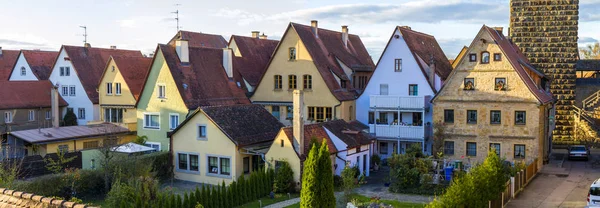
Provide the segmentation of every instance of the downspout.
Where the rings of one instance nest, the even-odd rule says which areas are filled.
[[[334,120],[337,119],[336,108],[340,106],[341,106],[342,102],[340,101],[339,100],[339,104],[335,105],[333,109],[333,114]]]

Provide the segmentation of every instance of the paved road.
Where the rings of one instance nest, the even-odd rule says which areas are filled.
[[[514,208],[531,208],[574,207],[585,207],[588,190],[591,183],[600,177],[600,167],[591,168],[591,162],[596,159],[591,159],[590,162],[582,161],[564,161],[563,168],[545,167],[534,180],[530,182],[523,192],[522,192],[505,207]],[[600,155],[592,153],[597,160]]]

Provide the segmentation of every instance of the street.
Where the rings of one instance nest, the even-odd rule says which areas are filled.
[[[573,161],[565,160],[563,164],[562,168],[552,162],[544,167],[534,180],[529,183],[521,193],[506,206],[515,208],[532,207],[548,208],[553,207],[585,207],[589,187],[596,179],[600,178],[600,165],[592,167],[592,163],[600,158],[600,152],[592,151],[592,158],[588,161]],[[562,157],[566,156],[566,150],[562,153],[558,153],[557,158],[562,160]]]

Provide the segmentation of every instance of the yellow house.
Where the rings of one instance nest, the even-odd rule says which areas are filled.
[[[231,64],[232,54],[230,49],[224,49],[227,43],[221,36],[181,31],[169,44],[159,44],[156,50],[137,103],[137,131],[139,136],[148,136],[147,144],[159,150],[169,150],[169,141],[166,134],[175,129],[188,115],[199,107],[205,106],[245,104],[250,103],[243,89],[230,79],[231,75]],[[214,48],[221,44],[223,48]],[[212,42],[219,43],[208,44]]]
[[[123,126],[132,131],[136,131],[137,127],[137,112],[135,105],[140,95],[142,89],[143,81],[148,72],[151,61],[151,58],[141,57],[131,57],[111,56],[106,66],[100,82],[98,86],[100,113],[100,117],[104,122],[108,122]]]
[[[202,107],[195,111],[185,121],[169,134],[172,146],[174,178],[179,180],[218,185],[224,181],[228,184],[234,181],[241,176],[259,170],[264,167],[264,161],[262,157],[283,125],[260,105],[245,104],[240,105],[209,107]]]
[[[306,106],[303,110],[305,120],[320,122],[335,119],[355,120],[355,100],[362,90],[359,86],[363,87],[367,85],[354,80],[368,80],[374,68],[373,62],[362,42],[357,35],[349,34],[347,26],[342,26],[342,32],[333,31],[319,28],[317,21],[312,21],[311,26],[294,23],[290,23],[271,58],[266,70],[258,84],[251,98],[252,103],[264,105],[272,114],[286,125],[290,125],[293,113],[292,108],[292,90],[303,90],[305,94],[305,100]]]
[[[433,120],[435,124],[445,126],[444,156],[451,159],[462,160],[466,163],[471,162],[483,161],[491,149],[495,149],[499,156],[510,161],[523,161],[531,164],[537,158],[540,166],[548,156],[550,149],[551,134],[553,127],[549,119],[553,112],[553,98],[548,89],[549,82],[545,75],[534,68],[529,64],[528,60],[510,40],[502,34],[502,27],[494,28],[483,26],[471,44],[463,57],[459,60],[455,68],[438,94],[433,98],[434,112]]]

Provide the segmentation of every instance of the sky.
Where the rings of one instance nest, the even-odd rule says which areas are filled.
[[[320,28],[341,31],[341,25],[348,25],[350,33],[360,36],[374,60],[380,56],[395,26],[409,26],[414,30],[435,36],[447,56],[453,59],[464,45],[468,46],[483,24],[490,26],[500,26],[505,28],[505,36],[509,21],[509,0],[333,0],[146,0],[12,0],[0,0],[0,45],[4,49],[24,49],[59,50],[61,45],[83,45],[83,29],[79,26],[87,26],[87,41],[94,47],[104,47],[117,46],[117,48],[140,50],[147,55],[155,50],[157,43],[166,43],[174,36],[177,30],[174,11],[179,10],[180,26],[184,30],[223,35],[228,41],[231,34],[250,36],[252,31],[259,31],[272,39],[280,39],[289,23],[293,22],[310,25],[311,20],[318,20]],[[580,0],[579,47],[600,41],[600,0]]]

